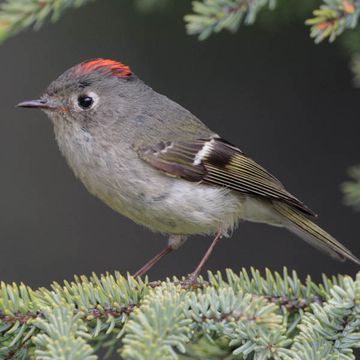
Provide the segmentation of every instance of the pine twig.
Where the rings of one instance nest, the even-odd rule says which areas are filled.
[[[0,4],[0,44],[9,37],[14,35],[24,29],[32,26],[36,29],[39,29],[44,23],[48,19],[54,22],[62,15],[64,11],[72,7],[77,8],[89,2],[91,0],[6,0]]]
[[[272,9],[275,7],[276,0],[204,0],[200,1],[193,1],[192,4],[194,14],[185,15],[186,27],[188,33],[198,35],[199,39],[203,40],[207,38],[213,33],[217,33],[224,29],[233,32],[237,31],[241,23],[249,24],[253,24],[259,11],[266,6]]]
[[[354,29],[357,25],[360,14],[360,0],[324,0],[324,4],[318,9],[313,12],[314,17],[306,21],[306,24],[311,26],[311,35],[315,40],[316,44],[328,38],[330,42],[334,41],[337,37],[347,29]]]
[[[168,360],[225,358],[230,359],[242,358],[290,360],[318,359],[320,355],[325,359],[355,359],[352,349],[360,346],[360,273],[355,280],[347,276],[324,278],[322,284],[317,285],[308,277],[304,283],[299,280],[295,272],[289,273],[285,268],[282,274],[267,270],[264,275],[253,269],[249,272],[244,269],[238,274],[228,270],[224,278],[221,273],[209,273],[206,281],[200,277],[200,287],[188,289],[181,286],[182,279],[175,278],[151,283],[118,274],[76,278],[73,282],[55,283],[48,289],[33,290],[23,284],[6,285],[2,283],[0,287],[0,359],[18,359],[55,360],[63,357],[70,360],[96,360],[96,348],[103,346],[110,350],[118,348],[124,360]]]

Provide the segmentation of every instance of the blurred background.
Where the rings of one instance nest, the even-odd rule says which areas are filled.
[[[0,278],[7,282],[22,281],[34,287],[47,285],[54,280],[72,279],[73,274],[101,273],[107,271],[133,272],[165,246],[167,239],[135,224],[116,213],[89,194],[71,172],[57,148],[51,123],[43,113],[15,108],[17,102],[38,97],[51,81],[69,67],[86,59],[97,57],[114,58],[131,66],[132,70],[150,86],[186,107],[227,140],[235,144],[278,177],[288,189],[320,215],[318,222],[359,256],[360,214],[343,204],[340,185],[347,178],[346,169],[360,161],[358,108],[360,93],[352,84],[352,75],[348,68],[348,57],[337,43],[314,45],[300,17],[277,25],[266,20],[251,27],[242,27],[235,36],[224,32],[203,42],[185,34],[183,16],[191,10],[188,2],[176,2],[168,9],[147,13],[138,11],[130,1],[102,0],[69,12],[55,25],[47,24],[39,33],[27,32],[9,40],[0,47],[0,103],[1,111],[0,134],[1,197],[0,214]],[[360,269],[351,263],[339,263],[317,251],[287,231],[259,224],[243,223],[230,239],[222,239],[207,265],[207,269],[220,270],[231,268],[236,271],[243,267],[268,268],[281,271],[284,266],[320,281],[321,274],[347,273],[353,275]],[[149,273],[151,279],[187,274],[192,271],[211,242],[209,237],[193,237],[180,249],[166,258]]]

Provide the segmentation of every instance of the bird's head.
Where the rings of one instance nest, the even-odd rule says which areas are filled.
[[[35,108],[44,110],[54,123],[64,120],[71,123],[75,122],[80,124],[89,123],[94,119],[115,118],[114,113],[125,111],[128,107],[128,103],[132,96],[138,94],[137,86],[140,82],[132,72],[129,67],[119,62],[112,60],[99,58],[80,63],[66,71],[50,84],[44,94],[40,99],[21,102],[16,106],[27,108]]]

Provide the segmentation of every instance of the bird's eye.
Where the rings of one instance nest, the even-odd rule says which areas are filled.
[[[82,95],[78,97],[78,105],[83,109],[87,109],[91,108],[94,102],[94,99],[90,96],[86,95]]]

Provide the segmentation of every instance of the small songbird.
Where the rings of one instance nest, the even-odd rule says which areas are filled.
[[[196,117],[181,106],[153,90],[136,77],[129,67],[119,62],[106,59],[94,59],[79,64],[69,69],[54,81],[39,100],[26,101],[17,105],[21,107],[42,109],[51,118],[59,148],[77,177],[81,180],[90,193],[96,196],[117,212],[153,230],[169,236],[168,246],[142,267],[135,275],[142,275],[165,255],[181,246],[190,235],[201,234],[214,234],[214,240],[200,263],[188,279],[190,284],[195,282],[205,262],[219,239],[235,228],[240,220],[259,222],[286,228],[317,248],[340,260],[349,259],[360,265],[360,260],[334,238],[309,219],[316,215],[299,200],[285,189],[279,180],[233,145],[211,130]]]

